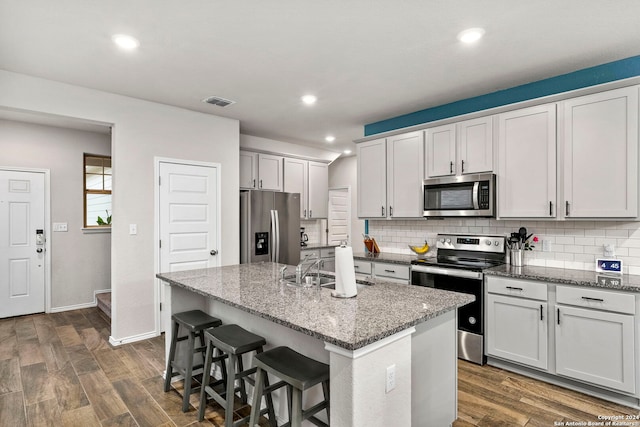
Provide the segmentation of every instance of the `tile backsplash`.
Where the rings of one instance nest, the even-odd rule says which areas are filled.
[[[310,246],[315,246],[319,245],[323,243],[322,238],[324,232],[321,220],[300,220],[300,226],[305,228],[305,232],[309,239],[307,243]]]
[[[526,227],[529,232],[540,239],[532,251],[525,251],[524,263],[528,265],[587,270],[595,270],[595,258],[604,258],[604,245],[613,245],[616,259],[622,259],[624,272],[631,274],[640,274],[640,222],[620,221],[525,221],[482,219],[446,219],[442,220],[369,220],[369,234],[376,239],[382,251],[397,253],[412,253],[407,245],[422,245],[425,238],[431,247],[435,247],[437,233],[458,233],[508,235],[512,232],[517,232],[520,227]],[[548,244],[548,251],[543,251],[543,240]]]

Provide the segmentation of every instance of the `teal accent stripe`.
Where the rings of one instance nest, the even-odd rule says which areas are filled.
[[[596,85],[640,75],[640,55],[588,68],[511,88],[426,109],[400,116],[365,125],[364,134],[368,136],[443,119],[542,97]]]
[[[364,229],[365,227],[364,231],[367,236],[369,233],[369,220],[365,220],[364,225]]]

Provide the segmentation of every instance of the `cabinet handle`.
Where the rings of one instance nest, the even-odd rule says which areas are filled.
[[[358,265],[354,265],[354,269],[359,269],[359,266]]]
[[[553,206],[553,205],[552,201],[549,201],[549,216],[553,216],[552,210]]]
[[[389,215],[390,217],[393,216],[392,210],[392,206],[389,206]]]
[[[566,201],[566,207],[565,205],[566,213],[565,215],[568,216],[570,215],[570,205],[569,201]]]
[[[523,288],[517,287],[506,286],[507,289],[514,290],[523,291]]]
[[[307,216],[307,211],[305,208],[303,212],[303,217],[306,218]]]
[[[461,160],[461,173],[464,173],[464,160]]]
[[[557,312],[557,324],[560,325],[560,310],[558,307]]]
[[[450,173],[453,174],[453,161],[451,161],[450,164]]]
[[[580,298],[584,299],[582,300],[593,301],[600,302],[604,302],[604,300],[600,298],[597,298],[585,297],[584,296]]]
[[[253,179],[253,184],[252,188],[256,188],[256,179]]]
[[[540,320],[542,321],[544,320],[543,315],[543,306],[541,303],[540,308]]]
[[[385,210],[383,205],[381,208],[381,213],[382,211],[381,216],[384,217],[385,215]]]
[[[388,273],[395,273],[395,270],[391,270],[385,269],[384,271]]]
[[[309,218],[312,218],[312,210],[309,210]]]
[[[259,182],[259,187],[262,188],[263,186],[263,182],[262,178]]]

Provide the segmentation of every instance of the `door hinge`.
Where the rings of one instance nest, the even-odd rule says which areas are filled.
[[[161,183],[161,178],[159,175],[158,180],[158,184],[160,187]]]
[[[162,311],[162,303],[160,303],[159,305],[160,309],[159,307],[160,311]]]
[[[161,240],[159,240],[159,248],[161,248]]]

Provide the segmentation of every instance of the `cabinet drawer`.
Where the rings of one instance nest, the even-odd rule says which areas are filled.
[[[365,274],[370,275],[372,272],[371,262],[367,261],[358,260],[354,260],[354,268],[356,273],[359,274]]]
[[[387,277],[405,280],[409,280],[410,276],[410,267],[408,266],[396,264],[375,262],[373,266],[375,276]]]
[[[307,255],[312,255],[307,259],[310,260],[314,260],[319,258],[320,256],[320,250],[302,250],[301,253],[300,258],[301,262]]]
[[[335,248],[324,248],[320,250],[320,257],[323,258],[334,258],[335,256]]]
[[[547,283],[531,281],[517,280],[499,277],[489,276],[487,279],[487,288],[489,293],[505,295],[545,301],[548,299],[547,292]]]
[[[597,289],[580,287],[562,286],[557,286],[556,290],[557,294],[557,303],[575,306],[616,312],[630,314],[635,314],[635,297],[633,294]]]

